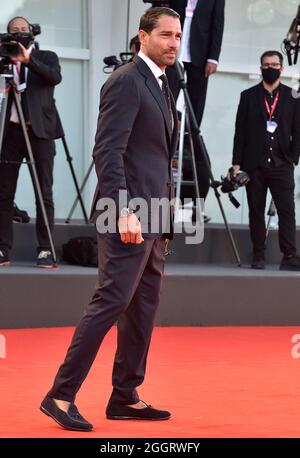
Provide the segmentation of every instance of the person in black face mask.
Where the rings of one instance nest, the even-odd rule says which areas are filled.
[[[267,190],[270,189],[277,210],[279,221],[279,245],[283,256],[280,266],[280,270],[300,270],[300,258],[297,254],[294,194],[294,167],[298,164],[300,152],[300,98],[296,97],[291,88],[281,83],[280,79],[283,68],[283,55],[277,51],[267,51],[261,57],[262,83],[242,92],[237,114],[233,153],[233,167],[236,173],[241,169],[247,172],[251,178],[246,188],[249,210],[249,219],[251,238],[253,246],[253,254],[252,269],[265,269],[265,242],[266,238],[265,211]]]
[[[51,231],[54,224],[54,208],[52,188],[53,184],[53,169],[55,150],[54,139],[63,137],[63,130],[56,110],[54,98],[54,87],[62,81],[58,57],[54,52],[34,49],[34,38],[29,22],[24,17],[15,17],[8,22],[7,31],[12,34],[17,34],[16,39],[19,43],[19,55],[10,58],[13,64],[14,79],[15,87],[21,94],[21,103],[35,162],[40,185]],[[10,262],[10,253],[12,248],[13,238],[12,222],[15,210],[13,205],[20,165],[27,151],[24,138],[13,99],[13,94],[9,93],[8,106],[1,154],[0,173],[0,266],[7,266]],[[37,267],[50,268],[55,267],[51,252],[47,233],[38,199],[36,199],[37,212],[36,219],[36,230],[38,243],[37,254]],[[23,38],[18,37],[18,33],[24,34]]]

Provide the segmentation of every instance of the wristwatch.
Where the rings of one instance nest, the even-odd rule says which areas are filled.
[[[134,213],[134,210],[133,210],[129,208],[122,208],[120,212],[120,216],[123,217],[128,216],[133,213]]]

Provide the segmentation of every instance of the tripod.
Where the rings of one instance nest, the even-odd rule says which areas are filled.
[[[14,77],[12,71],[12,65],[8,64],[4,68],[0,73],[0,77],[4,78],[5,86],[1,102],[1,111],[0,134],[0,160],[2,151],[4,132],[4,128],[7,111],[8,93],[11,91],[13,95],[18,117],[22,130],[26,146],[29,161],[26,161],[29,167],[30,173],[33,181],[33,185],[36,191],[36,195],[40,206],[49,241],[51,251],[54,264],[56,264],[57,260],[54,244],[45,207],[34,159],[32,149],[29,138],[23,112],[21,104],[20,95],[17,91],[14,85]]]
[[[202,152],[201,153],[209,173],[211,186],[214,190],[214,193],[216,198],[222,215],[226,229],[238,266],[241,266],[240,256],[235,243],[231,230],[229,226],[220,197],[220,194],[218,190],[219,183],[215,181],[212,171],[208,154],[204,141],[199,128],[189,95],[182,67],[180,63],[176,60],[175,66],[177,73],[180,87],[183,91],[184,95],[185,104],[187,112],[186,116],[188,132],[189,132],[191,150],[192,154],[192,162],[195,181],[195,188],[198,205],[200,207],[200,196],[196,170],[195,153],[195,148]],[[178,176],[180,177],[181,173],[179,172]]]
[[[77,193],[78,194],[74,201],[70,211],[65,222],[68,223],[70,222],[70,218],[71,219],[77,205],[82,194],[87,182],[92,171],[94,166],[94,162],[92,161],[85,176],[81,185]],[[86,223],[88,223],[88,219],[85,212],[85,219]]]
[[[180,207],[181,190],[182,186],[193,186],[194,188],[196,199],[196,211],[200,217],[200,222],[203,222],[202,214],[202,210],[200,200],[199,184],[198,180],[195,155],[193,142],[191,134],[191,129],[189,119],[187,115],[186,107],[184,107],[182,111],[181,123],[179,135],[178,162],[176,182],[176,191],[175,214],[175,222],[178,222],[179,207]],[[183,166],[183,158],[185,142],[185,136],[186,132],[188,134],[189,146],[192,164],[192,168],[193,180],[183,180],[183,176],[182,172]]]
[[[83,187],[79,188],[79,185],[76,176],[72,161],[73,161],[73,159],[70,154],[67,143],[65,137],[65,136],[61,137],[66,156],[66,159],[69,165],[70,169],[73,179],[76,190],[77,195],[76,199],[76,203],[74,207],[74,209],[71,214],[73,214],[73,212],[78,202],[80,202],[80,205],[83,213],[84,219],[86,224],[88,224],[88,218],[86,210],[83,202],[82,195]],[[69,215],[65,222],[68,223],[70,222],[70,218]]]

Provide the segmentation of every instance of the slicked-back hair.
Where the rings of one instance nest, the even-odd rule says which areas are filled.
[[[18,19],[21,19],[27,22],[29,29],[30,30],[31,30],[31,26],[28,20],[24,17],[20,16],[17,16],[11,19],[10,20],[7,25],[7,32],[9,33],[10,26],[12,22]]]
[[[147,10],[141,18],[140,21],[139,30],[142,30],[149,34],[157,27],[158,21],[161,16],[165,15],[176,18],[180,19],[180,15],[172,9],[171,8],[163,7],[152,7]]]

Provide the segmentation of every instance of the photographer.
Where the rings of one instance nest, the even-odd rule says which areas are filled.
[[[36,166],[39,181],[49,222],[50,230],[53,231],[54,219],[54,208],[52,192],[55,149],[54,139],[63,136],[63,130],[58,117],[53,96],[55,86],[61,82],[60,66],[57,55],[50,51],[42,51],[35,49],[32,28],[27,19],[20,17],[15,17],[8,22],[7,31],[12,34],[24,33],[22,39],[16,35],[16,40],[19,44],[19,56],[9,58],[13,64],[15,89],[21,93],[21,103]],[[13,99],[13,94],[9,93],[8,108],[1,154],[0,173],[0,266],[9,265],[13,238],[12,220],[13,216],[13,204],[17,183],[19,169],[24,157],[28,160],[26,144]],[[37,196],[36,197],[36,231],[38,242],[37,264],[39,267],[50,268],[54,267],[46,228]]]
[[[233,167],[236,174],[241,168],[249,174],[250,180],[246,187],[249,210],[249,219],[251,238],[253,245],[253,256],[252,269],[265,269],[265,250],[266,230],[264,214],[265,210],[267,190],[270,189],[279,216],[279,244],[283,257],[279,270],[300,270],[300,259],[296,252],[296,238],[294,188],[294,166],[298,163],[300,151],[300,103],[299,98],[294,97],[291,88],[282,84],[280,79],[283,68],[283,57],[281,53],[276,51],[266,51],[261,58],[261,69],[263,81],[259,84],[242,92],[236,119],[236,126],[233,155]]]

